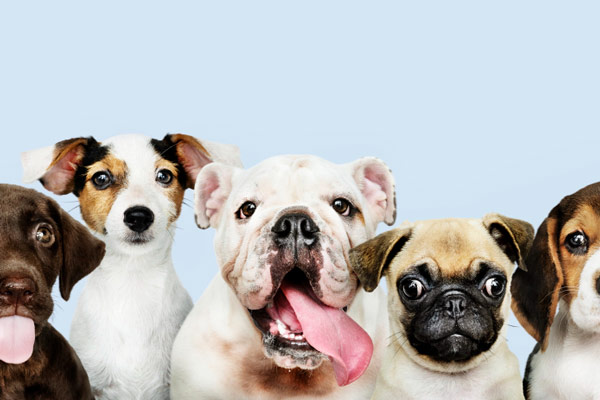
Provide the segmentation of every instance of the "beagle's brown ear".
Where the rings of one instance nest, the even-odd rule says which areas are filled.
[[[98,142],[92,137],[85,138],[81,137],[64,140],[54,145],[21,153],[21,159],[24,170],[23,182],[28,183],[39,180],[46,189],[56,194],[61,195],[68,194],[74,190],[77,170],[82,163],[89,147],[100,148]]]
[[[556,311],[559,298],[559,292],[563,282],[562,268],[559,261],[557,246],[558,242],[557,219],[552,213],[540,226],[534,240],[533,245],[526,258],[527,271],[517,269],[513,275],[511,287],[512,301],[512,309],[521,324],[531,336],[541,343],[542,351],[546,349],[549,333]]]
[[[393,259],[401,250],[410,237],[412,232],[412,227],[401,227],[383,233],[368,241],[350,250],[349,257],[351,267],[366,291],[371,292],[377,287],[382,276],[385,270]]]
[[[63,262],[59,274],[59,286],[61,295],[65,300],[69,299],[71,291],[74,285],[85,276],[92,272],[101,262],[105,253],[105,243],[94,237],[87,228],[73,218],[64,210],[60,209],[60,224],[61,230]]]
[[[526,271],[527,267],[525,262],[525,258],[532,245],[534,234],[534,229],[532,225],[525,221],[511,218],[495,213],[491,213],[483,216],[483,222],[487,229],[498,245],[509,258],[512,262],[516,263],[522,269]]]

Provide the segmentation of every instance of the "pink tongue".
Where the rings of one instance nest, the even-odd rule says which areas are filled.
[[[284,281],[281,286],[281,290],[293,309],[302,329],[303,334],[309,344],[317,350],[329,356],[332,362],[338,385],[344,386],[358,379],[367,368],[370,362],[373,351],[373,344],[368,334],[354,321],[341,310],[326,305],[314,298],[304,289],[293,286]]]
[[[0,318],[0,360],[6,363],[13,364],[17,364],[24,363],[32,356],[35,337],[35,330],[34,323],[32,319],[20,316],[12,316]]]

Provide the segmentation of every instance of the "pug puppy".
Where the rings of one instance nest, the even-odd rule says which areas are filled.
[[[381,276],[385,274],[388,291],[388,308],[391,333],[374,394],[372,399],[488,399],[523,399],[522,387],[517,358],[510,351],[505,340],[506,324],[510,309],[510,295],[507,290],[515,263],[524,268],[523,258],[532,244],[534,229],[529,223],[495,214],[489,214],[480,219],[448,219],[406,223],[396,229],[382,234],[352,249],[350,253],[351,265],[366,291],[372,291],[378,286]]]

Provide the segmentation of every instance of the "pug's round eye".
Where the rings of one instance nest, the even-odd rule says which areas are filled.
[[[238,210],[236,214],[239,219],[246,219],[252,216],[254,213],[256,209],[256,204],[250,201],[246,201]]]
[[[43,226],[39,226],[35,234],[35,239],[43,245],[45,246],[49,246],[53,244],[54,240],[54,236],[51,229],[49,227]]]
[[[109,187],[112,183],[112,177],[108,171],[102,171],[95,173],[92,177],[92,182],[96,188],[96,189],[101,190],[103,190]]]
[[[343,198],[337,198],[331,204],[334,210],[338,213],[343,216],[349,216],[351,211],[352,207],[351,203],[347,200]]]
[[[164,185],[168,185],[172,182],[173,178],[173,175],[171,171],[167,169],[162,169],[156,172],[156,181],[161,184]]]
[[[499,277],[492,277],[487,279],[482,289],[485,295],[492,298],[498,298],[504,293],[505,287],[505,280]]]
[[[417,279],[407,279],[401,282],[401,289],[402,293],[407,299],[412,300],[416,300],[422,297],[425,291],[425,288],[421,281]]]
[[[580,255],[586,253],[588,249],[588,238],[583,231],[578,231],[571,233],[566,237],[565,244],[568,250],[572,253]]]

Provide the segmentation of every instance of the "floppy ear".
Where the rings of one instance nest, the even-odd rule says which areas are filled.
[[[531,247],[534,236],[534,229],[532,225],[525,221],[511,218],[495,213],[491,213],[483,216],[483,222],[491,235],[499,246],[513,263],[517,263],[520,268],[526,271],[527,267],[524,260]]]
[[[239,155],[239,150],[237,146],[233,145],[217,143],[198,139],[192,136],[184,134],[167,134],[162,140],[166,145],[165,152],[174,148],[178,162],[184,169],[187,175],[186,188],[193,188],[195,184],[197,176],[203,167],[212,162],[220,162],[231,165],[241,167],[242,165]]]
[[[67,139],[50,146],[22,153],[21,159],[24,170],[23,182],[30,183],[38,179],[46,189],[56,194],[62,195],[67,194],[73,191],[74,187],[75,174],[85,155],[86,147],[90,144],[97,144],[96,140],[92,137],[87,138],[79,137],[80,138]]]
[[[374,157],[364,157],[351,163],[352,174],[360,190],[366,199],[368,205],[374,214],[376,223],[383,221],[388,225],[392,225],[395,222],[396,212],[395,187],[394,178],[390,170],[384,162]]]
[[[232,166],[217,162],[208,165],[200,171],[197,177],[194,189],[195,193],[194,206],[196,223],[200,229],[205,229],[211,226],[216,227],[220,215],[223,207],[232,189],[232,180],[234,175],[239,169]]]
[[[558,241],[557,220],[551,211],[550,217],[546,218],[539,228],[534,240],[533,245],[526,259],[527,271],[517,269],[513,275],[511,287],[512,301],[512,309],[521,324],[531,336],[541,343],[542,351],[546,350],[549,332],[556,312],[559,296],[559,292],[563,282],[562,268],[559,261],[557,245]]]
[[[91,272],[99,265],[103,258],[105,253],[105,244],[90,233],[88,229],[78,222],[63,210],[59,208],[62,244],[63,263],[59,275],[59,286],[61,295],[65,300],[69,299],[72,288],[78,281]]]
[[[385,270],[393,259],[401,250],[410,237],[412,231],[412,227],[402,227],[388,231],[377,236],[350,250],[349,257],[351,267],[366,291],[371,292],[377,287],[382,276]]]

